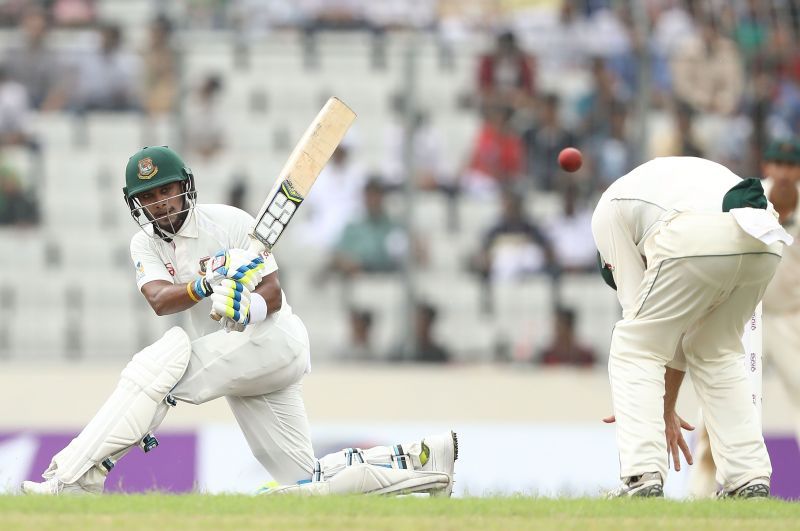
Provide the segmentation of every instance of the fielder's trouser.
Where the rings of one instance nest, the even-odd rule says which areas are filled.
[[[216,332],[192,341],[192,353],[186,373],[170,393],[175,399],[194,404],[200,404],[221,397],[225,397],[254,455],[277,482],[292,483],[309,477],[315,464],[308,421],[302,396],[302,380],[309,363],[309,342],[307,332],[301,320],[286,307],[274,317],[274,321],[265,331],[251,334]]]
[[[800,443],[800,312],[772,313],[764,313],[764,356],[766,363],[773,366],[780,378],[793,407],[795,416],[794,420],[796,440]]]
[[[773,365],[781,380],[794,408],[796,440],[800,441],[800,370],[797,363],[800,358],[800,314],[793,312],[783,313],[764,313],[764,359]],[[697,425],[697,435],[694,450],[695,463],[690,482],[689,489],[692,496],[700,498],[712,495],[716,489],[715,473],[716,467],[712,456],[709,438],[703,419]]]
[[[735,488],[756,477],[770,476],[771,467],[758,420],[750,399],[750,384],[741,368],[743,349],[741,341],[744,325],[760,299],[780,260],[782,244],[766,245],[743,232],[730,214],[672,213],[645,243],[646,269],[636,297],[636,308],[617,323],[612,338],[609,367],[622,477],[657,471],[665,478],[668,467],[663,410],[665,365],[671,361],[680,342],[708,427],[715,460],[718,466],[718,480],[726,490]]]

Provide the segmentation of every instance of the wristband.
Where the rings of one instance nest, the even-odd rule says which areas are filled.
[[[201,277],[194,281],[187,284],[187,292],[192,300],[195,302],[200,302],[200,300],[209,296],[214,292],[204,277]]]
[[[189,296],[195,303],[200,302],[201,299],[196,296],[192,288],[193,284],[192,282],[191,282],[187,284],[186,289]]]
[[[268,309],[266,301],[260,294],[253,292],[250,296],[249,323],[255,323],[263,321],[267,318],[268,313]]]

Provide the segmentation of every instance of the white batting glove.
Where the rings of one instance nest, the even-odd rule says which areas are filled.
[[[212,303],[211,318],[221,322],[226,331],[243,331],[249,322],[250,318],[250,292],[239,282],[224,277],[213,288],[213,292],[210,297]]]
[[[262,255],[245,250],[236,248],[220,251],[214,256],[206,272],[206,279],[213,288],[222,278],[227,278],[241,282],[249,291],[253,291],[263,278],[265,269],[264,259]]]

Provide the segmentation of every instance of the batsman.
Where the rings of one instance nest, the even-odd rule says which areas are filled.
[[[193,173],[177,153],[166,147],[146,147],[130,157],[125,172],[124,200],[140,229],[131,240],[130,251],[139,290],[157,315],[189,312],[188,328],[173,327],[158,340],[134,355],[122,372],[117,387],[79,435],[53,458],[41,482],[25,481],[22,486],[23,493],[47,495],[101,493],[109,470],[136,445],[148,453],[158,445],[153,433],[177,402],[199,405],[224,396],[254,456],[282,487],[271,491],[322,494],[423,492],[450,495],[457,448],[456,434],[449,432],[404,444],[362,450],[351,448],[315,460],[302,393],[302,379],[310,369],[310,347],[306,327],[289,305],[280,284],[276,259],[271,253],[247,251],[254,219],[243,211],[226,205],[198,204]]]

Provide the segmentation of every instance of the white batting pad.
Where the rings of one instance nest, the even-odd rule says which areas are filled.
[[[67,484],[74,483],[91,468],[98,465],[106,458],[138,443],[150,430],[159,412],[158,422],[163,419],[163,408],[159,408],[166,396],[187,370],[191,352],[191,340],[180,327],[173,327],[165,333],[163,337],[134,356],[123,371],[116,389],[95,416],[75,439],[52,459],[50,466],[43,475],[46,480],[55,477]]]
[[[392,468],[364,463],[358,463],[345,468],[329,479],[321,481],[275,488],[269,490],[266,494],[291,494],[312,496],[319,495],[378,494],[408,494],[418,492],[428,492],[446,488],[450,481],[449,475],[445,473]]]

